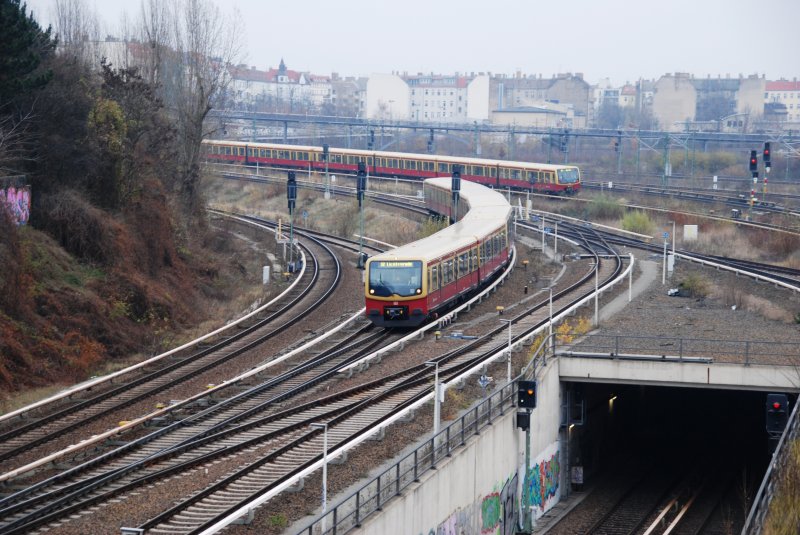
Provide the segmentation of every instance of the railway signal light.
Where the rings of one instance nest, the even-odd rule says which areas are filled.
[[[459,164],[453,164],[452,169],[452,181],[451,188],[454,202],[458,196],[460,191],[461,177],[460,171],[461,169]]]
[[[287,187],[287,191],[288,207],[290,214],[294,211],[297,194],[296,176],[294,171],[288,171]]]
[[[766,429],[769,434],[782,434],[788,419],[788,396],[785,394],[768,394],[766,405]]]
[[[532,409],[536,407],[536,381],[521,381],[518,382],[518,408],[528,408]]]
[[[366,165],[364,161],[358,161],[357,182],[357,195],[359,206],[361,208],[364,197],[364,193],[366,189]]]
[[[374,130],[370,130],[369,132],[368,149],[368,150],[372,150],[374,146],[375,138],[375,134]]]
[[[753,172],[757,171],[758,166],[757,159],[757,151],[755,150],[751,150],[749,164],[749,169],[752,173]]]
[[[763,155],[763,159],[765,167],[768,168],[771,166],[771,157],[770,142],[765,142],[764,144]]]
[[[329,145],[327,144],[323,144],[323,152],[322,156],[323,160],[327,162],[329,158]]]

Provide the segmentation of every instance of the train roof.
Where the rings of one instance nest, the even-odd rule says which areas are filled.
[[[417,259],[427,261],[435,260],[447,252],[467,247],[482,239],[505,225],[511,213],[512,207],[503,195],[489,188],[473,182],[461,181],[460,197],[469,203],[470,209],[461,220],[433,235],[375,256],[370,259]],[[425,188],[432,187],[451,191],[452,178],[448,177],[425,179]]]
[[[330,147],[331,153],[340,152],[364,157],[378,155],[384,158],[420,159],[424,160],[443,161],[465,165],[474,165],[493,166],[500,165],[504,167],[517,167],[521,168],[533,165],[538,169],[553,170],[578,167],[574,165],[566,165],[526,162],[500,160],[466,157],[394,152]],[[246,142],[222,140],[204,140],[204,143],[217,143],[235,146],[261,146],[289,150],[313,152],[322,152],[322,147],[318,146],[292,145],[287,144],[265,143]]]

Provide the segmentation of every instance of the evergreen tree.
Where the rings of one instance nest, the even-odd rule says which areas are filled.
[[[51,71],[41,68],[42,60],[54,51],[56,43],[51,37],[51,27],[43,31],[32,15],[26,14],[26,5],[18,0],[0,0],[0,62],[0,108],[19,97],[27,97],[30,92],[47,84],[52,76]]]

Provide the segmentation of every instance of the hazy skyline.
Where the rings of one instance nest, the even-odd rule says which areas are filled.
[[[467,73],[476,72],[540,74],[547,78],[558,73],[581,73],[592,84],[609,77],[615,86],[641,78],[656,79],[667,73],[686,72],[698,77],[765,75],[767,79],[793,79],[800,75],[800,32],[796,31],[800,15],[800,0],[775,0],[766,4],[752,0],[671,0],[660,2],[625,0],[566,0],[560,3],[514,0],[480,2],[473,0],[406,0],[397,3],[380,0],[296,0],[292,2],[267,0],[213,0],[226,12],[237,8],[242,16],[244,63],[262,70],[277,66],[282,58],[290,69],[324,75],[336,72],[341,75],[368,76],[372,73]],[[107,34],[118,34],[119,22],[124,11],[132,19],[139,18],[140,1],[88,0],[87,5],[95,9]],[[45,27],[50,22],[54,0],[27,0],[28,8]]]

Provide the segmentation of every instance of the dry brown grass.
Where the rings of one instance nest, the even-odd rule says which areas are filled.
[[[787,449],[786,453],[787,457],[786,462],[778,477],[777,487],[767,515],[762,533],[766,535],[797,535],[800,524],[800,439],[796,439],[785,445]]]

